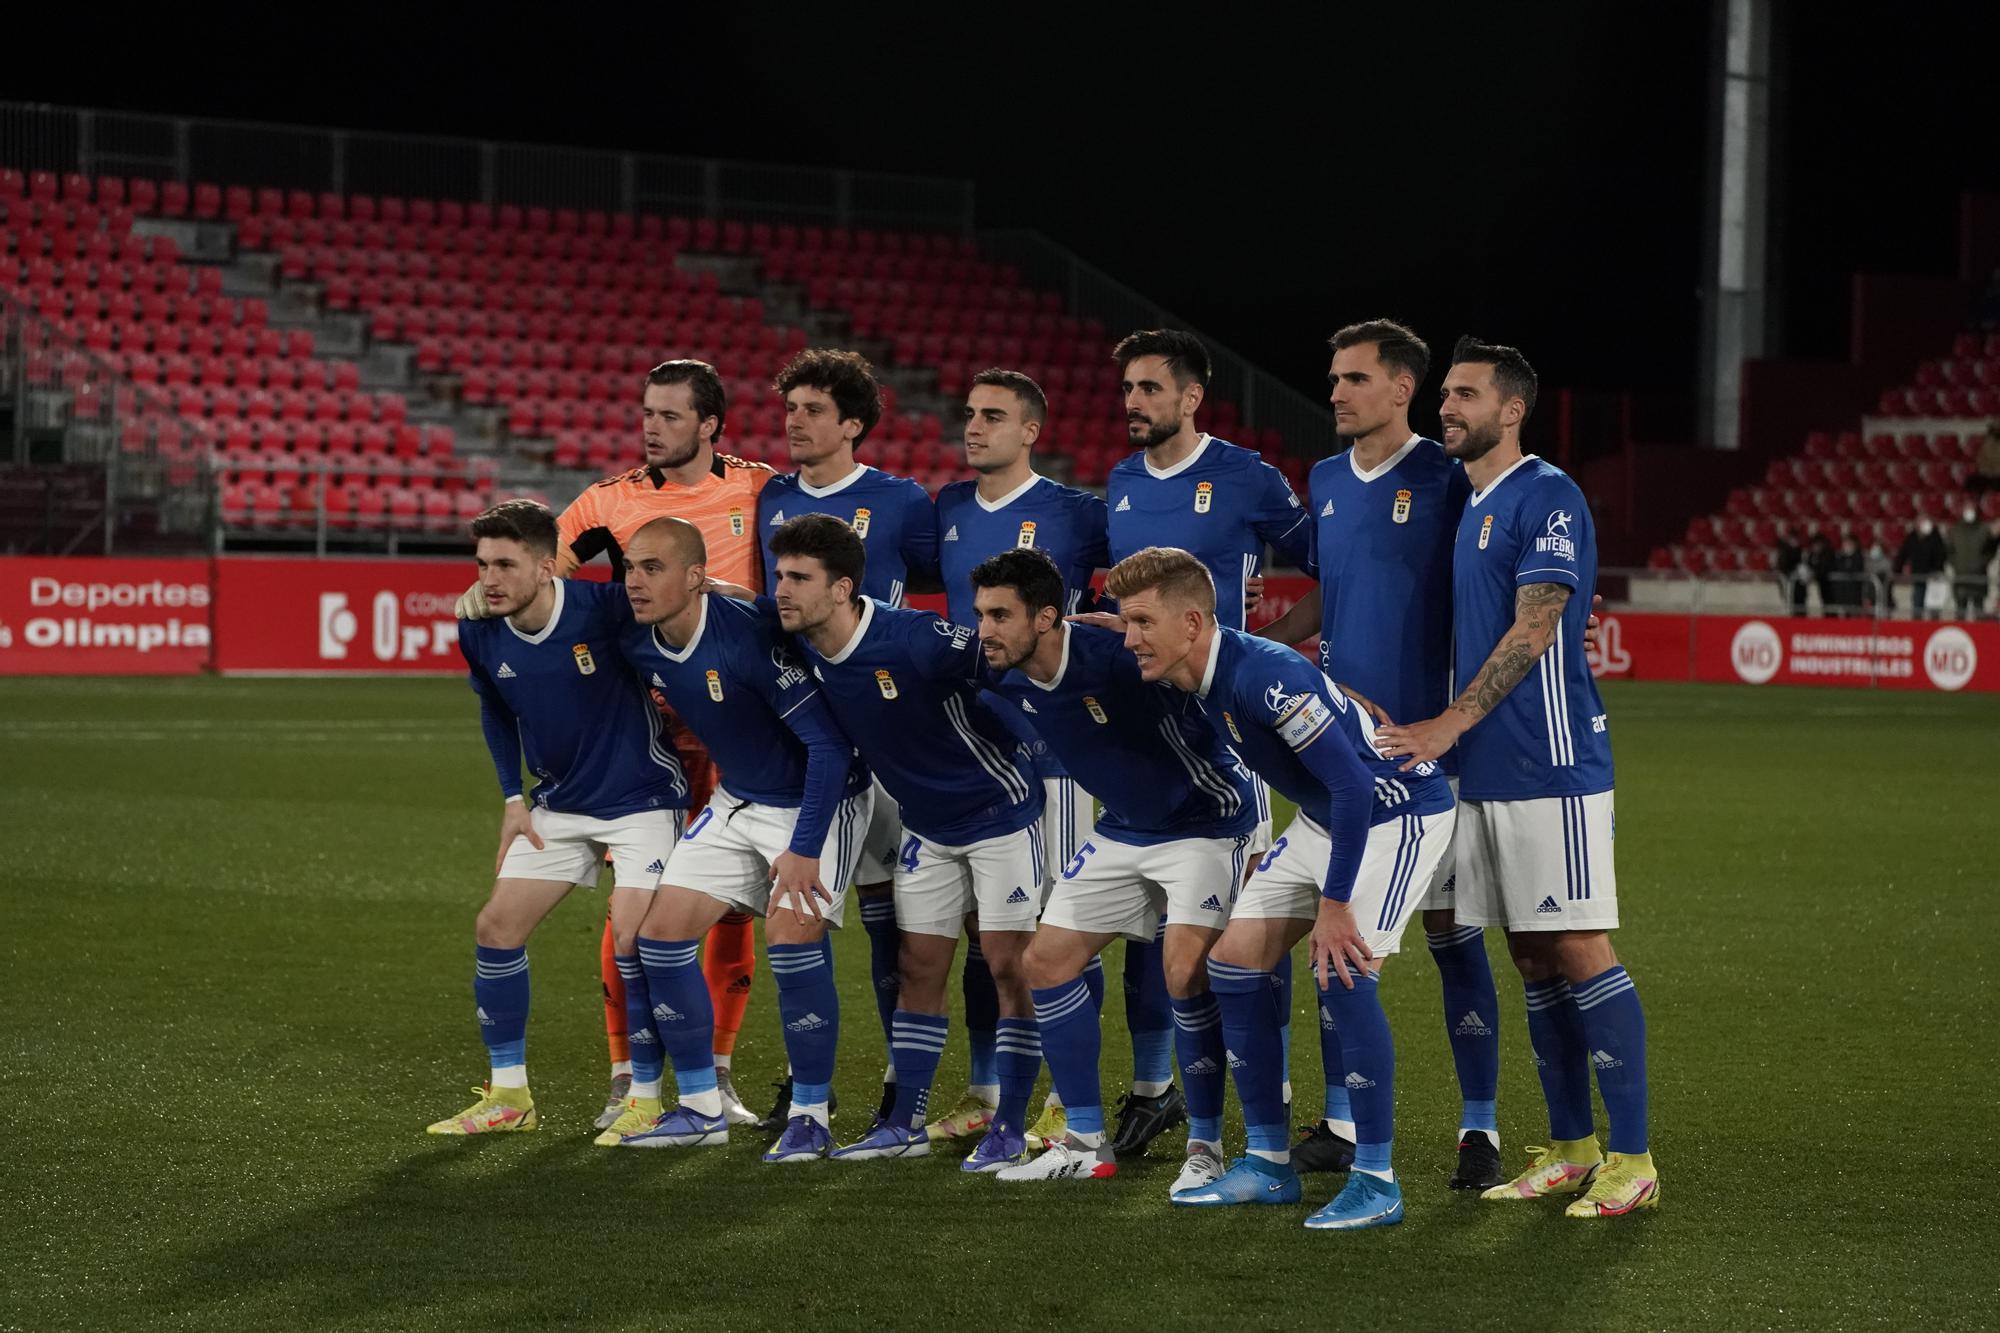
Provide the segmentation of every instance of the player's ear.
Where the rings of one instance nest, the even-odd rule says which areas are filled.
[[[1203,385],[1198,381],[1191,380],[1184,392],[1184,399],[1186,403],[1186,411],[1189,415],[1198,410],[1205,397],[1205,390]]]
[[[1038,439],[1043,424],[1039,421],[1030,419],[1024,423],[1023,436],[1024,446],[1032,448]]]

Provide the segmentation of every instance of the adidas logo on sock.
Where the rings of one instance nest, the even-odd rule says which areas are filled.
[[[1240,1069],[1245,1067],[1247,1062],[1240,1058],[1232,1051],[1226,1051],[1226,1058],[1229,1068],[1234,1069]]]
[[[1361,1090],[1376,1087],[1375,1081],[1365,1077],[1357,1071],[1348,1073],[1344,1080],[1344,1085],[1351,1090]]]
[[[492,1025],[493,1021],[481,1006],[476,1008],[476,1014],[478,1022],[482,1025]]]
[[[645,873],[654,874],[662,874],[665,868],[663,859],[655,858],[646,868]]]
[[[752,988],[752,975],[745,973],[732,980],[726,989],[725,994],[747,994]]]
[[[1211,1058],[1204,1056],[1183,1067],[1185,1072],[1188,1076],[1203,1075],[1211,1075],[1219,1072],[1218,1067]]]
[[[1131,508],[1129,501],[1129,495],[1121,498],[1114,512],[1128,512]]]
[[[1322,1005],[1319,1008],[1319,1019],[1322,1030],[1327,1031],[1332,1031],[1336,1029],[1336,1021],[1326,1006]]]
[[[1592,1052],[1591,1058],[1593,1066],[1600,1070],[1620,1068],[1623,1064],[1622,1060],[1601,1049]]]
[[[944,536],[942,540],[946,542],[954,542],[959,540],[958,533],[955,525],[952,525]]]
[[[672,1008],[669,1004],[663,1002],[653,1007],[652,1014],[655,1019],[663,1022],[682,1021],[684,1017],[680,1012]]]
[[[1023,888],[1017,886],[1005,901],[1009,904],[1025,903],[1029,900]]]
[[[1454,1035],[1490,1036],[1493,1031],[1475,1011],[1468,1011],[1459,1021],[1454,1030]]]
[[[1334,507],[1330,499],[1325,502],[1320,514],[1321,517],[1330,517],[1334,515]]]
[[[657,1044],[658,1039],[651,1029],[642,1029],[628,1033],[628,1042],[635,1045]]]
[[[786,520],[783,509],[776,510],[768,521],[768,526],[781,526]]]
[[[787,1031],[804,1032],[820,1030],[828,1026],[827,1021],[815,1013],[810,1013],[786,1024]]]
[[[1211,894],[1201,905],[1201,910],[1215,912],[1225,910],[1217,895]]]
[[[515,678],[516,673],[514,673],[509,664],[503,661],[496,673],[496,677],[500,679],[511,679]]]
[[[1546,897],[1536,910],[1538,914],[1559,914],[1562,910],[1551,895]]]
[[[891,994],[900,992],[901,980],[899,972],[891,971],[876,980],[876,988],[880,991]]]

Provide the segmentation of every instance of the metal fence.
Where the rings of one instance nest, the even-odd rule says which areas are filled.
[[[1882,568],[1860,573],[1833,570],[1824,575],[1787,576],[1768,571],[1713,572],[1698,574],[1684,570],[1606,568],[1599,571],[1597,590],[1613,608],[1670,613],[1829,617],[1865,620],[1971,620],[2000,618],[2000,566],[1990,558],[1985,568],[1957,579],[1949,574],[1915,575]]]

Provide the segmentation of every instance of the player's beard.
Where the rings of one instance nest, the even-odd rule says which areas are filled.
[[[678,468],[692,461],[699,449],[699,440],[691,437],[685,448],[677,450],[670,444],[663,444],[665,452],[658,461],[649,461],[648,466],[659,468],[664,470]],[[649,441],[648,446],[650,460],[650,451],[654,446]]]
[[[1144,433],[1133,442],[1143,449],[1152,449],[1171,439],[1180,432],[1184,423],[1184,418],[1177,417],[1170,423],[1163,424],[1146,419]],[[1138,424],[1128,420],[1128,434],[1130,426]]]
[[[1486,455],[1502,441],[1502,429],[1496,419],[1478,426],[1466,422],[1463,435],[1456,448],[1448,451],[1450,456],[1466,463],[1476,461]]]

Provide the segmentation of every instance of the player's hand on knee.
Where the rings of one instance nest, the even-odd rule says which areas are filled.
[[[461,596],[455,605],[454,611],[456,618],[470,620],[480,620],[488,617],[489,613],[488,605],[483,586],[476,580]]]
[[[1336,977],[1344,988],[1353,989],[1353,972],[1366,971],[1373,955],[1354,920],[1350,905],[1322,897],[1310,942],[1310,962],[1321,989],[1330,989],[1330,976]]]
[[[787,905],[799,924],[804,925],[825,921],[819,903],[833,904],[832,894],[820,882],[818,858],[801,856],[788,850],[775,858],[770,872],[774,883],[774,897],[787,900]]]
[[[544,843],[533,827],[532,810],[524,800],[514,799],[506,802],[504,806],[494,873],[499,874],[509,849],[516,837],[526,837],[535,850],[544,850]]]

